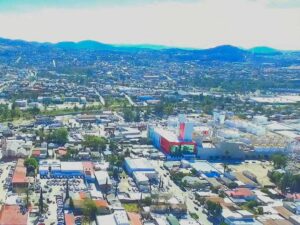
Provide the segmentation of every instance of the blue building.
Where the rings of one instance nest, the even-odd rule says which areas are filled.
[[[39,164],[39,173],[41,177],[65,178],[80,177],[89,180],[91,180],[91,175],[85,173],[85,168],[84,170],[83,162],[61,162],[58,160],[41,160]]]

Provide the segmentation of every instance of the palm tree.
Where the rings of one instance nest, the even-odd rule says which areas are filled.
[[[43,194],[42,187],[40,191],[39,206],[39,211],[40,215],[43,214],[44,209]]]

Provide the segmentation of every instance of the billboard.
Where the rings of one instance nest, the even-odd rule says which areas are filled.
[[[179,155],[177,156],[181,155],[181,153],[180,146],[178,145],[172,145],[170,148],[170,153],[173,155]]]
[[[184,154],[193,154],[194,152],[195,146],[192,144],[185,144],[181,145],[181,153]]]

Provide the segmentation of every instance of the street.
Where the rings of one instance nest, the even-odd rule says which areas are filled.
[[[170,176],[165,177],[164,174],[168,171],[164,169],[161,169],[161,166],[163,166],[163,161],[153,160],[151,162],[154,167],[159,174],[159,175],[163,180],[164,184],[166,185],[171,184],[170,191],[173,195],[174,196],[181,196],[178,198],[182,198],[185,201],[187,206],[188,212],[195,213],[199,216],[198,223],[199,221],[201,225],[211,225],[212,223],[207,219],[207,215],[202,212],[202,207],[197,206],[193,201],[195,197],[193,193],[189,191],[183,192],[170,178]],[[190,199],[191,195],[194,198]],[[196,207],[200,210],[196,210],[195,208]]]

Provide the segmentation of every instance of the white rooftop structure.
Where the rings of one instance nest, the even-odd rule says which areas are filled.
[[[101,171],[95,171],[94,174],[99,185],[103,185],[107,183],[106,182],[111,185],[112,184],[108,173],[109,172],[105,171],[99,170]]]
[[[165,220],[167,219],[161,218],[155,218],[156,223],[159,225],[169,225],[169,223]]]
[[[133,172],[133,176],[135,179],[137,183],[148,183],[149,181],[148,177],[143,173],[145,172],[141,172],[135,171],[137,172]]]
[[[134,158],[136,159],[128,158],[129,157],[125,158],[126,162],[130,167],[132,169],[145,169],[154,170],[154,169],[151,163],[144,158]]]
[[[100,225],[118,225],[117,222],[116,222],[113,214],[108,214],[110,215],[105,215],[97,216],[96,221],[97,219],[97,224]]]
[[[62,170],[67,171],[83,171],[83,166],[82,162],[61,162],[61,170],[64,171]]]
[[[179,221],[180,225],[199,225],[199,223],[193,219],[180,219]]]
[[[15,157],[15,156],[19,157],[23,157],[28,156],[30,151],[29,150],[32,146],[32,142],[30,141],[19,140],[13,139],[5,139],[3,144],[3,148],[2,152],[3,156],[11,157]]]
[[[115,217],[116,224],[121,225],[130,225],[127,215],[127,214],[125,210],[115,210],[114,215],[114,219]],[[108,225],[110,225],[109,223]]]
[[[177,135],[173,132],[166,129],[160,128],[161,127],[156,127],[155,126],[154,131],[162,137],[166,138],[168,141],[173,142],[179,142]]]
[[[198,171],[200,171],[204,173],[213,172],[219,172],[216,168],[212,166],[209,162],[205,161],[196,161],[195,163],[191,163],[191,167]]]

